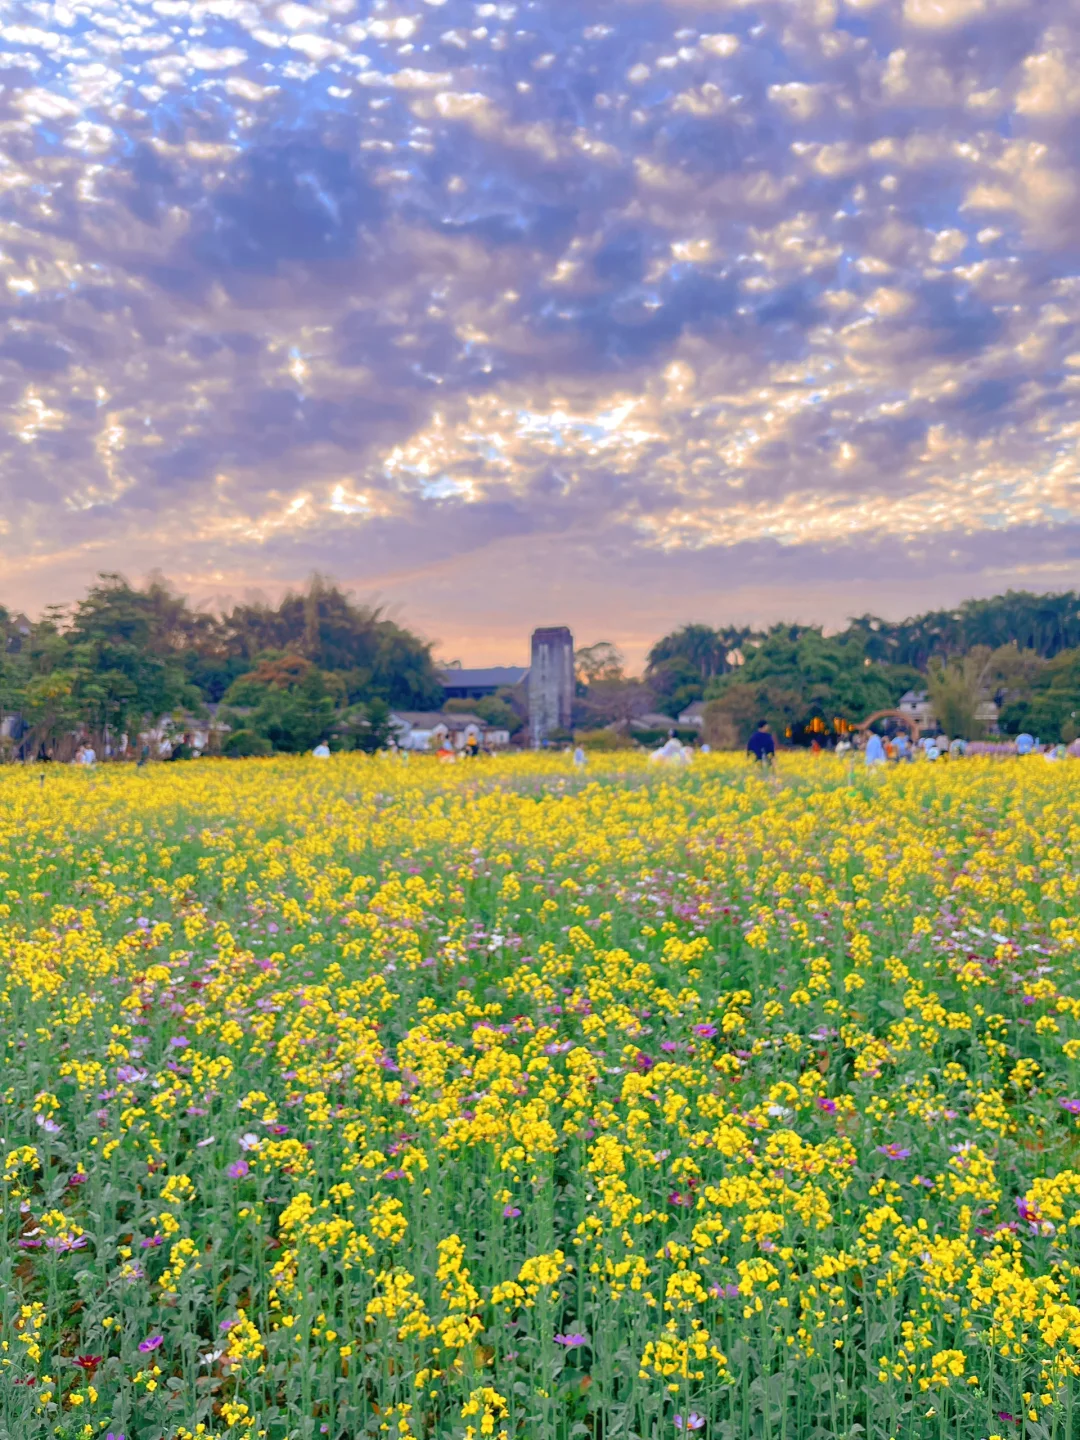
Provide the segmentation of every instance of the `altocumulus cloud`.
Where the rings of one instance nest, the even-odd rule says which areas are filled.
[[[841,611],[882,587],[897,608],[1019,579],[1039,586],[1073,581],[1080,540],[1076,439],[1080,422],[1080,40],[1065,0],[793,0],[789,3],[337,0],[271,5],[262,0],[9,0],[0,22],[0,537],[7,600],[63,594],[99,568],[164,566],[184,587],[205,592],[298,579],[314,565],[407,602],[407,614],[451,640],[491,630],[491,592],[512,627],[553,611],[632,636],[691,610],[719,620],[734,596],[758,609],[833,595]]]

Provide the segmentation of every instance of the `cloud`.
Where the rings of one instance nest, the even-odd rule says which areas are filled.
[[[99,568],[163,569],[200,596],[287,585],[317,566],[403,604],[406,619],[494,659],[502,626],[558,616],[629,639],[682,618],[786,613],[874,607],[881,587],[901,610],[1011,583],[1075,584],[1080,418],[1080,269],[1075,28],[1064,0],[1032,10],[1003,0],[906,0],[791,6],[756,0],[725,13],[674,0],[580,4],[406,0],[384,13],[349,0],[263,6],[251,0],[100,0],[88,7],[15,0],[0,19],[0,549],[4,601],[31,607],[73,593]]]

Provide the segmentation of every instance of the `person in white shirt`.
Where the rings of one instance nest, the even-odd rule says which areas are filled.
[[[868,737],[864,754],[865,765],[869,766],[885,763],[886,757],[883,743],[881,737],[872,731]]]
[[[313,756],[319,758],[329,758],[331,753],[327,742],[324,740],[319,742],[314,748],[312,752]]]

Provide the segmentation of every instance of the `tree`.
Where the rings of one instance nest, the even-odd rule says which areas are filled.
[[[236,606],[221,622],[223,654],[253,664],[259,655],[269,651],[287,652],[307,659],[323,671],[346,675],[350,700],[377,696],[393,706],[416,709],[433,708],[441,701],[442,688],[431,654],[431,645],[385,617],[379,609],[354,602],[345,592],[319,575],[314,577],[305,591],[287,593],[276,608],[259,602]]]
[[[151,723],[177,708],[201,710],[201,695],[188,680],[178,649],[194,631],[185,621],[187,606],[157,581],[143,591],[136,590],[120,575],[106,573],[75,608],[63,639],[76,675],[74,693],[82,723],[98,738],[110,730],[114,735]]]
[[[744,746],[760,720],[767,720],[776,735],[782,736],[799,722],[806,712],[805,698],[797,688],[786,686],[775,679],[747,680],[740,678],[725,685],[717,696],[706,704],[705,711],[709,733],[713,735],[718,748],[740,748]]]
[[[224,705],[244,708],[225,711],[226,720],[265,738],[277,750],[291,754],[309,750],[332,732],[345,697],[344,685],[339,677],[329,675],[301,656],[287,654],[265,656],[253,671],[235,681],[226,694]]]
[[[743,649],[755,633],[748,627],[729,627],[715,629],[703,623],[687,624],[656,642],[648,653],[645,677],[657,703],[665,713],[675,716],[688,705],[704,697],[709,682],[720,676],[733,673],[744,661]]]
[[[613,724],[625,729],[632,721],[651,711],[654,702],[651,691],[640,679],[604,679],[590,687],[584,703],[594,725]]]
[[[351,707],[344,713],[336,731],[345,741],[347,748],[372,753],[387,747],[393,737],[394,731],[390,716],[390,710],[386,702],[377,697]]]
[[[800,730],[818,718],[831,730],[837,718],[856,724],[876,710],[892,707],[904,691],[921,677],[909,668],[871,661],[865,652],[865,639],[855,631],[828,638],[818,626],[775,625],[754,645],[748,645],[745,660],[737,672],[715,678],[706,688],[706,699],[724,700],[740,735],[758,719],[767,717],[778,733]]]
[[[36,755],[43,745],[50,755],[65,734],[69,734],[78,722],[78,710],[74,700],[76,676],[72,671],[57,669],[46,674],[34,676],[27,682],[23,696],[24,714],[31,728],[31,744],[27,747],[31,755]]]
[[[740,748],[741,743],[745,743],[730,702],[726,703],[721,699],[715,699],[706,703],[703,714],[702,740],[714,750],[731,750]]]
[[[491,728],[505,729],[513,734],[520,730],[525,720],[509,701],[497,694],[476,700],[462,699],[452,699],[445,702],[443,708],[446,713],[457,714],[474,714]]]
[[[223,753],[230,758],[244,758],[266,756],[272,753],[272,746],[266,738],[247,728],[240,728],[231,732],[224,742]]]
[[[1015,734],[1026,731],[1045,740],[1070,742],[1080,734],[1080,649],[1069,649],[1060,652],[1034,677],[1028,690],[1006,699],[999,718],[999,724],[1004,733]]]
[[[928,672],[928,695],[937,721],[947,735],[978,739],[983,729],[977,714],[978,708],[985,695],[987,664],[989,653],[985,647],[980,647],[968,654],[948,661],[936,657],[931,663]]]
[[[579,648],[575,653],[575,671],[579,682],[588,687],[600,682],[619,681],[624,678],[624,659],[618,648],[611,641],[600,641],[588,647]]]

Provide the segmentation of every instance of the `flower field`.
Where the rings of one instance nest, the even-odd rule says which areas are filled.
[[[1080,879],[1080,766],[1037,760],[906,766],[880,777],[807,755],[762,776],[734,757],[710,756],[675,774],[617,755],[577,775],[560,756],[452,765],[348,757],[0,774],[0,1123],[4,1244],[0,1256],[0,1438],[111,1436],[132,1440],[483,1437],[505,1440],[870,1437],[1080,1437]]]

